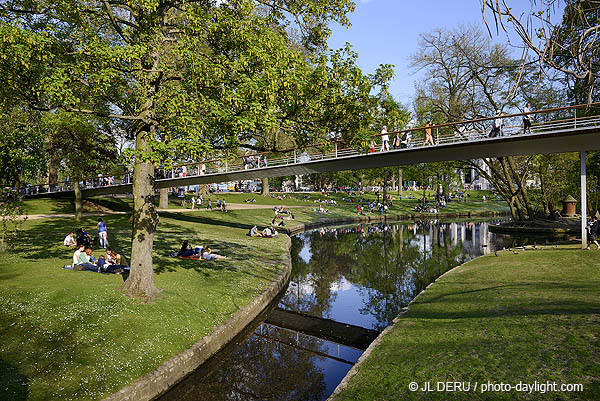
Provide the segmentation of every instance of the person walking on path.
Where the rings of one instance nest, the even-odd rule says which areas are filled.
[[[380,152],[384,151],[388,151],[390,150],[389,145],[389,136],[387,130],[387,126],[383,126],[381,133],[381,137],[382,143],[380,150]]]
[[[195,210],[194,209],[196,205],[196,200],[194,196],[192,196],[191,201],[191,210]]]
[[[529,103],[527,103],[523,111],[525,113],[526,113],[523,117],[523,134],[527,134],[527,130],[531,135],[531,122],[530,107],[531,107]]]
[[[586,249],[590,249],[590,247],[589,243],[593,243],[596,245],[596,249],[599,250],[600,246],[596,238],[600,230],[600,222],[596,216],[592,216],[588,225],[587,228],[589,230],[589,234],[588,239],[589,242],[586,248]]]
[[[104,248],[108,247],[107,233],[107,229],[105,224],[102,219],[103,218],[98,218],[97,229],[98,227],[99,238],[99,242],[100,248]]]
[[[424,129],[425,135],[423,146],[429,145],[427,144],[435,145],[432,134],[431,133],[431,128],[432,124],[431,121],[428,121],[425,126],[425,131]]]

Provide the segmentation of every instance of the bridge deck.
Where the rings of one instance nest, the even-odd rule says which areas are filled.
[[[535,132],[531,134],[489,138],[482,135],[472,136],[467,140],[443,143],[431,146],[423,146],[366,154],[362,154],[355,151],[322,155],[317,160],[313,154],[311,161],[293,158],[279,159],[267,167],[246,169],[241,166],[232,166],[230,171],[221,171],[207,174],[156,180],[156,188],[162,188],[258,179],[271,177],[300,175],[335,171],[407,165],[430,162],[458,160],[468,160],[493,157],[600,150],[600,123],[594,121],[580,127],[560,127],[554,130]],[[132,191],[132,184],[120,184],[110,186],[82,189],[86,197],[105,194],[127,193]],[[32,194],[30,197],[73,196],[72,190]]]

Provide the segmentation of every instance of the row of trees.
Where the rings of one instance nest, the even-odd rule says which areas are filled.
[[[134,213],[131,252],[131,273],[123,288],[128,294],[149,301],[159,292],[154,285],[152,260],[153,238],[158,219],[154,204],[154,165],[196,160],[217,154],[225,157],[238,152],[240,148],[276,152],[325,140],[333,133],[348,143],[359,144],[367,140],[372,117],[392,75],[391,65],[383,65],[372,74],[363,74],[356,64],[356,54],[348,47],[335,51],[327,51],[328,24],[334,21],[347,26],[347,15],[355,6],[350,0],[262,0],[197,1],[153,0],[144,2],[106,1],[16,1],[0,2],[0,72],[3,84],[0,94],[0,109],[7,125],[11,114],[22,114],[21,125],[12,127],[13,141],[6,149],[18,148],[19,158],[12,157],[12,170],[2,172],[2,184],[18,186],[23,178],[47,174],[52,182],[62,168],[75,185],[79,178],[108,167],[106,161],[121,159],[119,164],[133,166]],[[118,156],[116,145],[123,137],[132,141]],[[18,144],[18,134],[25,134],[26,140]]]
[[[352,0],[156,0],[129,2],[120,0],[72,1],[13,0],[0,2],[0,104],[2,136],[0,150],[2,184],[18,187],[23,179],[45,175],[51,184],[61,173],[69,177],[76,188],[79,178],[102,171],[133,166],[134,209],[131,254],[131,274],[123,287],[128,294],[150,301],[158,294],[153,281],[152,248],[158,217],[154,204],[154,166],[239,154],[245,149],[283,153],[287,149],[325,141],[333,137],[355,148],[367,145],[371,134],[385,124],[391,129],[405,128],[411,114],[386,94],[393,67],[383,64],[372,74],[364,74],[356,64],[357,55],[348,47],[331,52],[326,46],[330,22],[348,25],[347,14],[355,8]],[[421,36],[420,50],[411,61],[413,68],[424,71],[427,78],[418,88],[413,108],[418,121],[450,122],[492,114],[494,109],[517,110],[528,100],[535,108],[558,104],[565,94],[555,88],[552,76],[542,80],[532,78],[535,65],[512,60],[506,46],[492,44],[477,28],[464,27],[451,31],[438,30]],[[551,158],[541,158],[536,168],[534,159],[504,158],[484,161],[489,167],[482,170],[510,205],[514,218],[531,218],[534,212],[524,181],[532,171],[542,171],[542,165],[561,162]],[[442,163],[417,170],[424,182],[428,170],[448,186],[457,165]],[[569,99],[579,99],[578,93],[589,88],[589,82],[570,74]],[[370,173],[385,184],[400,177],[401,170],[388,168]],[[593,9],[566,7],[564,21],[571,26],[581,13],[598,13]],[[550,176],[544,176],[545,198],[549,206],[556,195]],[[592,52],[592,68],[598,66]],[[117,144],[130,143],[120,150]]]

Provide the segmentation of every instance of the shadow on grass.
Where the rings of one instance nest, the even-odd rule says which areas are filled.
[[[42,260],[54,258],[64,260],[64,264],[71,264],[74,249],[63,245],[64,238],[70,231],[74,231],[83,226],[92,237],[97,236],[96,223],[97,217],[88,217],[78,224],[74,219],[48,219],[32,221],[32,226],[28,227],[20,233],[11,250],[25,259],[34,260]],[[110,247],[118,250],[129,249],[131,224],[128,216],[108,216],[103,218],[108,225]],[[95,257],[99,255],[104,251],[99,249],[94,252]],[[129,252],[121,252],[127,256]]]
[[[179,214],[164,212],[161,216],[174,220],[211,225],[222,226],[241,229],[250,230],[253,225],[246,223],[227,221],[208,217],[204,216],[192,216],[183,214]]]
[[[17,401],[26,400],[29,395],[29,378],[20,372],[19,368],[5,360],[0,358],[0,400],[4,401],[5,400]]]

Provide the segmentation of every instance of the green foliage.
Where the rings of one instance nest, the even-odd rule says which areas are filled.
[[[9,188],[0,188],[0,252],[4,252],[9,245],[15,240],[22,225],[27,218],[26,214],[21,204],[19,195],[17,191]]]
[[[117,157],[114,138],[108,134],[105,126],[106,122],[101,119],[61,111],[56,113],[44,113],[44,122],[51,139],[50,143],[57,158],[62,161],[61,166],[63,173],[73,181],[94,176],[99,173],[108,173],[116,168]]]
[[[40,114],[16,105],[0,114],[0,166],[0,186],[18,187],[23,179],[37,179],[45,170],[45,165],[47,154],[44,150],[45,137],[40,122]]]

